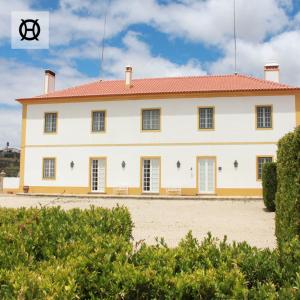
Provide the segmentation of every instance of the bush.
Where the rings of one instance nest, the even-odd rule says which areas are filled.
[[[278,183],[276,197],[276,232],[277,242],[280,249],[284,249],[284,242],[290,242],[294,237],[299,237],[300,229],[300,126],[295,129],[295,131],[287,134],[279,141],[277,155],[277,177]]]
[[[276,206],[275,205],[275,199],[277,188],[277,176],[276,165],[277,164],[274,162],[263,164],[262,177],[263,195],[264,203],[266,207],[269,211],[275,211]]]
[[[245,243],[228,244],[225,239],[220,242],[209,234],[201,243],[189,233],[175,248],[169,248],[163,240],[155,245],[149,246],[143,243],[137,243],[134,247],[130,239],[132,227],[130,216],[126,209],[118,207],[111,210],[96,208],[89,210],[76,210],[64,211],[58,208],[27,209],[0,209],[0,299],[300,299],[300,243],[296,238],[279,254],[279,250],[258,249]]]

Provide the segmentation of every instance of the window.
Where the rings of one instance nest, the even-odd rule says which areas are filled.
[[[212,107],[200,107],[199,110],[199,129],[214,129],[214,108]]]
[[[273,161],[272,157],[268,156],[266,157],[257,157],[257,179],[260,180],[262,179],[262,172],[263,164],[268,163]]]
[[[56,168],[55,163],[56,165],[56,159],[54,158],[44,158],[43,161],[43,179],[55,179],[56,175]]]
[[[158,131],[160,130],[160,109],[146,109],[142,110],[142,130],[145,131],[149,130]]]
[[[57,129],[57,113],[45,113],[44,131],[46,133],[56,133]]]
[[[259,129],[265,129],[272,128],[272,107],[270,106],[256,106],[256,127]]]
[[[106,112],[104,111],[93,111],[92,114],[92,132],[105,132],[105,122]]]

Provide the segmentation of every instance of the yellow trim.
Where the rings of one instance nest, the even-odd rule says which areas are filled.
[[[62,103],[92,102],[107,101],[116,101],[139,100],[144,100],[148,99],[155,100],[164,99],[189,98],[205,98],[228,97],[236,97],[259,96],[270,96],[293,95],[300,94],[299,90],[274,90],[272,91],[234,91],[207,92],[177,93],[151,94],[129,95],[102,96],[85,96],[73,97],[51,98],[44,99],[36,98],[23,98],[17,99],[18,102],[26,104],[39,104]]]
[[[161,156],[142,156],[140,159],[140,190],[141,194],[151,195],[152,194],[161,194],[162,190],[161,185]],[[148,159],[159,159],[159,193],[148,192],[144,192],[143,189],[143,160],[147,160]]]
[[[53,148],[62,147],[123,147],[150,146],[202,146],[207,145],[212,146],[225,145],[223,146],[230,145],[277,145],[277,141],[275,142],[261,142],[257,141],[259,142],[200,142],[166,143],[147,143],[115,144],[60,144],[62,145],[56,144],[34,145],[26,145],[27,148],[46,148],[55,147]]]
[[[25,153],[26,135],[26,130],[27,112],[27,104],[23,104],[22,107],[22,126],[21,141],[21,145],[20,164],[20,184],[19,186],[20,190],[23,190],[24,183],[25,165]]]
[[[198,119],[198,123],[197,127],[199,131],[214,131],[215,129],[215,106],[199,106],[197,107]],[[202,109],[203,108],[212,108],[213,112],[213,127],[211,128],[200,128],[200,109]]]
[[[295,110],[296,116],[296,126],[299,126],[300,124],[300,96],[299,94],[295,96],[295,109],[296,111]]]
[[[91,132],[92,134],[96,133],[97,134],[106,133],[107,127],[107,111],[105,110],[92,110],[91,113]],[[104,130],[102,131],[93,131],[93,113],[95,112],[104,112]]]
[[[34,193],[57,194],[81,194],[86,195],[91,193],[89,187],[52,186],[29,186],[29,193]],[[262,197],[262,188],[216,188],[216,196],[257,196]],[[181,188],[181,196],[197,196],[197,188]],[[141,191],[139,187],[128,187],[128,195],[137,196],[142,195]],[[107,187],[107,195],[113,195],[114,187]],[[165,194],[165,188],[161,188],[161,195]],[[152,195],[150,194],[143,194],[146,195]],[[18,193],[18,190],[14,191]],[[23,193],[23,190],[19,191]],[[158,194],[154,194],[158,196]]]
[[[218,188],[216,191],[217,196],[257,196],[261,197],[262,195],[262,189],[260,188]]]
[[[58,128],[58,112],[45,112],[44,115],[44,122],[43,127],[44,125],[43,132],[43,133],[48,135],[48,134],[52,135],[50,134],[57,134]],[[47,132],[45,131],[46,127],[45,128],[46,122],[46,115],[48,114],[56,114],[56,128],[55,128],[56,130],[52,132]]]
[[[271,104],[262,105],[264,104],[260,105],[255,105],[255,129],[258,130],[273,130],[274,125],[273,114],[273,105]],[[258,120],[257,117],[257,108],[259,108],[260,107],[271,107],[271,125],[273,125],[269,128],[261,128],[257,127]]]
[[[128,195],[141,195],[141,191],[139,187],[128,187]],[[107,189],[106,190],[108,195],[116,195],[115,190],[118,188],[116,187],[107,187]]]
[[[261,158],[270,158],[268,157],[272,158],[272,163],[274,160],[274,156],[272,155],[256,155],[256,181],[262,181],[262,179],[258,177],[258,159]]]
[[[4,188],[3,191],[4,194],[15,194],[19,192],[21,190],[18,188]]]
[[[57,193],[58,194],[88,194],[89,192],[89,188],[87,187],[73,187],[67,186],[69,187],[63,186],[29,186],[29,193],[38,193],[53,194]]]
[[[217,157],[215,156],[197,156],[196,159],[196,184],[197,194],[204,194],[199,192],[199,163],[198,165],[199,159],[212,159],[214,160],[215,176],[214,189],[214,193],[211,194],[216,194],[217,186]]]
[[[153,108],[143,108],[141,109],[140,118],[141,119],[140,124],[140,131],[143,132],[161,132],[162,124],[162,111],[160,107],[157,107]],[[152,110],[159,110],[160,116],[160,128],[156,130],[151,130],[143,129],[143,112],[146,111],[150,111]]]
[[[107,157],[105,156],[100,156],[98,157],[90,157],[89,160],[89,185],[88,189],[90,193],[97,194],[97,193],[102,194],[108,193],[107,192]],[[92,171],[91,173],[92,167],[92,160],[105,160],[105,181],[104,192],[96,192],[92,191]]]
[[[42,179],[45,180],[56,180],[57,168],[57,161],[56,157],[43,157],[42,160]],[[44,177],[44,163],[46,159],[49,160],[54,160],[54,177]]]

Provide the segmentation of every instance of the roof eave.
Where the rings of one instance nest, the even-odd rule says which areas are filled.
[[[124,99],[128,99],[133,98],[131,99],[146,97],[163,97],[161,98],[170,97],[178,97],[188,95],[192,96],[195,95],[195,96],[203,94],[228,94],[233,96],[237,96],[243,94],[243,93],[247,94],[251,93],[255,94],[260,93],[264,94],[265,93],[274,93],[290,95],[300,94],[300,88],[283,88],[281,89],[255,89],[233,90],[220,90],[200,91],[172,92],[150,93],[121,94],[95,95],[66,96],[46,97],[17,98],[16,101],[20,103],[24,103],[30,101],[53,101],[57,100],[57,101],[69,99],[79,100],[80,99],[87,99],[91,98],[96,99],[104,99],[117,98],[119,97]]]

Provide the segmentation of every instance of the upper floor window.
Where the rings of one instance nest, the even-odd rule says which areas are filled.
[[[212,107],[200,107],[199,110],[199,129],[214,129],[214,108]]]
[[[92,114],[92,132],[105,132],[105,124],[106,112],[104,111],[93,111]]]
[[[262,179],[262,170],[263,166],[265,163],[269,163],[273,161],[273,158],[270,156],[261,156],[257,157],[257,179],[260,180]]]
[[[52,112],[50,113],[45,113],[44,128],[44,132],[47,133],[56,133],[57,129],[57,113],[52,113]]]
[[[272,106],[256,106],[256,125],[257,129],[268,129],[272,128]]]
[[[56,159],[54,158],[44,158],[43,161],[43,179],[55,179],[56,175]]]
[[[160,129],[160,113],[161,115],[160,109],[143,109],[142,112],[142,130],[145,131],[159,131]]]

